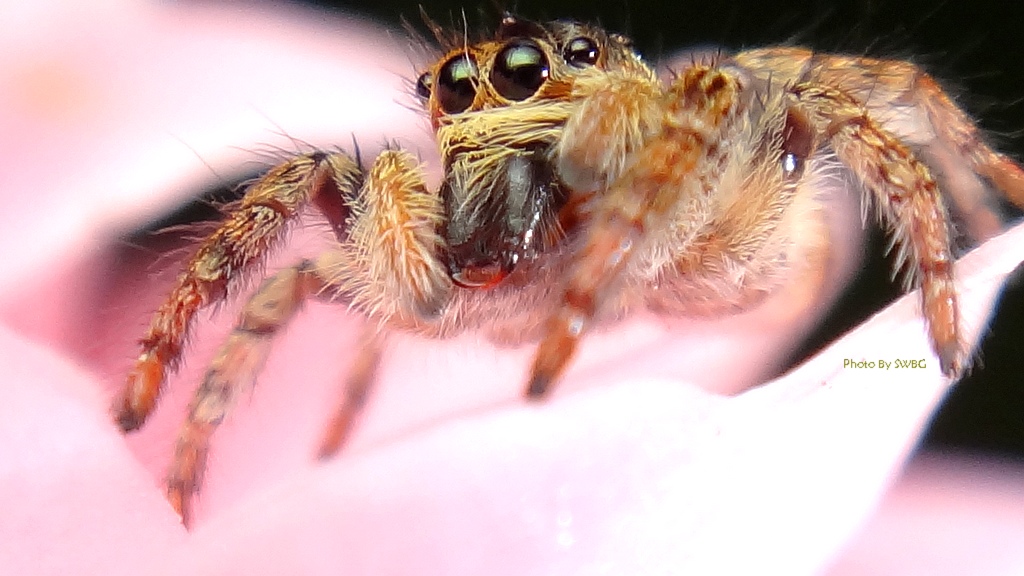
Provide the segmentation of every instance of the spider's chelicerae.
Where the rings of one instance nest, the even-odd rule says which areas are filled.
[[[996,233],[1000,225],[991,190],[1024,206],[1024,172],[1013,161],[987,147],[973,124],[928,75],[910,63],[817,53],[794,47],[757,49],[695,61],[662,82],[623,36],[567,20],[541,24],[506,16],[492,37],[473,42],[435,30],[445,52],[416,82],[444,161],[441,188],[429,190],[417,157],[401,149],[384,150],[367,169],[343,152],[312,152],[284,161],[251,185],[228,219],[202,243],[141,339],[142,351],[113,410],[124,431],[138,428],[153,409],[164,378],[177,366],[196,312],[223,300],[241,275],[260,264],[304,206],[314,205],[333,228],[338,244],[327,252],[273,275],[257,289],[205,376],[182,426],[168,480],[168,497],[187,522],[212,435],[236,391],[245,387],[265,354],[268,341],[311,295],[349,306],[371,319],[359,360],[348,378],[346,400],[329,428],[320,453],[331,454],[341,445],[373,377],[384,332],[402,329],[440,338],[475,329],[501,340],[539,341],[525,394],[539,398],[556,383],[581,338],[595,322],[645,308],[665,315],[718,316],[748,310],[795,275],[819,268],[828,247],[818,193],[821,178],[840,172],[864,189],[864,199],[890,234],[910,286],[921,287],[921,308],[943,373],[956,378],[965,369],[970,352],[961,337],[951,244],[951,212],[976,241]]]

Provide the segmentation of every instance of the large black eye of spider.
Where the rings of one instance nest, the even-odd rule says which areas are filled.
[[[439,72],[435,88],[438,92],[438,102],[445,113],[453,114],[462,112],[469,108],[475,98],[479,72],[476,63],[470,56],[463,54],[457,56],[446,63]],[[419,82],[417,88],[419,92]]]
[[[431,74],[427,72],[419,76],[416,83],[416,93],[421,99],[425,100],[429,99],[431,93],[433,81]]]
[[[544,82],[548,79],[550,70],[547,58],[541,49],[530,41],[520,40],[509,44],[497,55],[490,77],[493,86],[501,96],[509,100],[518,101],[524,100],[535,94]]]
[[[597,61],[599,57],[599,50],[595,41],[586,37],[579,37],[572,40],[566,44],[563,50],[563,56],[567,63],[575,67],[581,68],[594,65]]]

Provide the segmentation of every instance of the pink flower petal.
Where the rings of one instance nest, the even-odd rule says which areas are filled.
[[[8,273],[0,279],[0,422],[0,564],[36,574],[407,573],[813,573],[822,570],[872,511],[946,387],[925,339],[913,294],[784,378],[728,398],[767,376],[820,314],[829,294],[810,302],[786,293],[758,312],[712,322],[636,319],[592,336],[551,400],[537,405],[519,399],[531,348],[500,350],[472,334],[441,343],[400,335],[388,349],[381,381],[348,449],[331,462],[316,464],[311,454],[351,359],[356,323],[340,308],[311,303],[280,340],[252,397],[243,401],[216,436],[195,530],[185,535],[162,497],[160,481],[188,395],[232,318],[231,306],[200,326],[185,366],[145,429],[123,440],[106,415],[106,399],[119,385],[145,321],[161,294],[158,282],[123,285],[111,281],[110,239],[177,203],[182,192],[238,173],[262,141],[291,146],[277,131],[326,147],[356,133],[368,154],[385,137],[402,137],[431,157],[424,122],[395,102],[412,70],[396,41],[353,25],[226,7],[152,5],[120,1],[98,16],[76,12],[59,20],[28,14],[23,27],[55,26],[49,34],[19,34],[15,50],[0,51],[0,119],[18,128],[0,135],[0,150],[13,159],[0,172],[5,207],[0,237]],[[1024,229],[1018,228],[971,255],[958,269],[969,332],[977,335],[1001,280],[1023,257]],[[842,368],[844,359],[926,359],[926,369],[889,371]],[[299,240],[275,262],[285,263],[312,245]],[[826,286],[833,294],[846,272],[838,270]]]

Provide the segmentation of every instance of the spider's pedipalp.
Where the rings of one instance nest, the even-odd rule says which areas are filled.
[[[369,171],[358,201],[354,204],[348,239],[333,256],[325,255],[325,261],[333,288],[341,294],[340,298],[367,315],[378,318],[396,318],[415,323],[431,319],[443,310],[451,296],[452,284],[439,258],[442,242],[438,232],[443,213],[440,197],[427,191],[421,165],[414,155],[406,151],[388,149],[378,155]]]

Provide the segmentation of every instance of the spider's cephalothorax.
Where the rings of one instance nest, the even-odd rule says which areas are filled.
[[[454,44],[440,60],[417,80],[417,94],[424,100],[441,149],[446,178],[440,191],[444,213],[441,235],[444,241],[448,271],[458,287],[492,287],[513,271],[519,263],[532,261],[562,240],[574,214],[563,212],[571,193],[559,179],[555,146],[576,104],[599,88],[608,74],[634,75],[648,82],[655,81],[652,73],[634,52],[628,39],[570,21],[541,25],[506,15],[493,38],[472,45]]]
[[[344,152],[312,152],[284,161],[251,185],[225,222],[201,244],[141,339],[141,352],[113,409],[123,430],[137,429],[152,410],[164,379],[179,363],[186,337],[198,311],[224,300],[239,278],[260,264],[304,206],[315,206],[336,232],[337,246],[268,278],[248,301],[235,328],[206,373],[181,432],[168,480],[168,495],[185,520],[205,462],[210,437],[237,392],[250,382],[265,356],[270,338],[313,296],[344,303],[370,319],[342,404],[320,450],[325,456],[339,448],[373,379],[383,334],[400,329],[438,337],[473,329],[505,342],[540,341],[525,394],[540,398],[560,375],[594,321],[617,318],[639,309],[675,316],[722,316],[748,310],[795,279],[816,290],[829,258],[830,234],[821,192],[839,185],[864,190],[864,200],[890,234],[910,286],[921,288],[921,309],[943,373],[956,378],[966,366],[970,350],[961,337],[950,237],[950,216],[956,216],[976,241],[994,235],[1001,227],[992,192],[1024,206],[1024,171],[985,144],[972,122],[924,72],[909,63],[813,52],[791,47],[760,49],[690,61],[661,81],[621,36],[575,22],[534,23],[506,15],[494,36],[473,43],[435,30],[445,52],[416,82],[441,153],[444,175],[439,190],[429,190],[416,156],[397,148],[382,151],[367,170]]]

